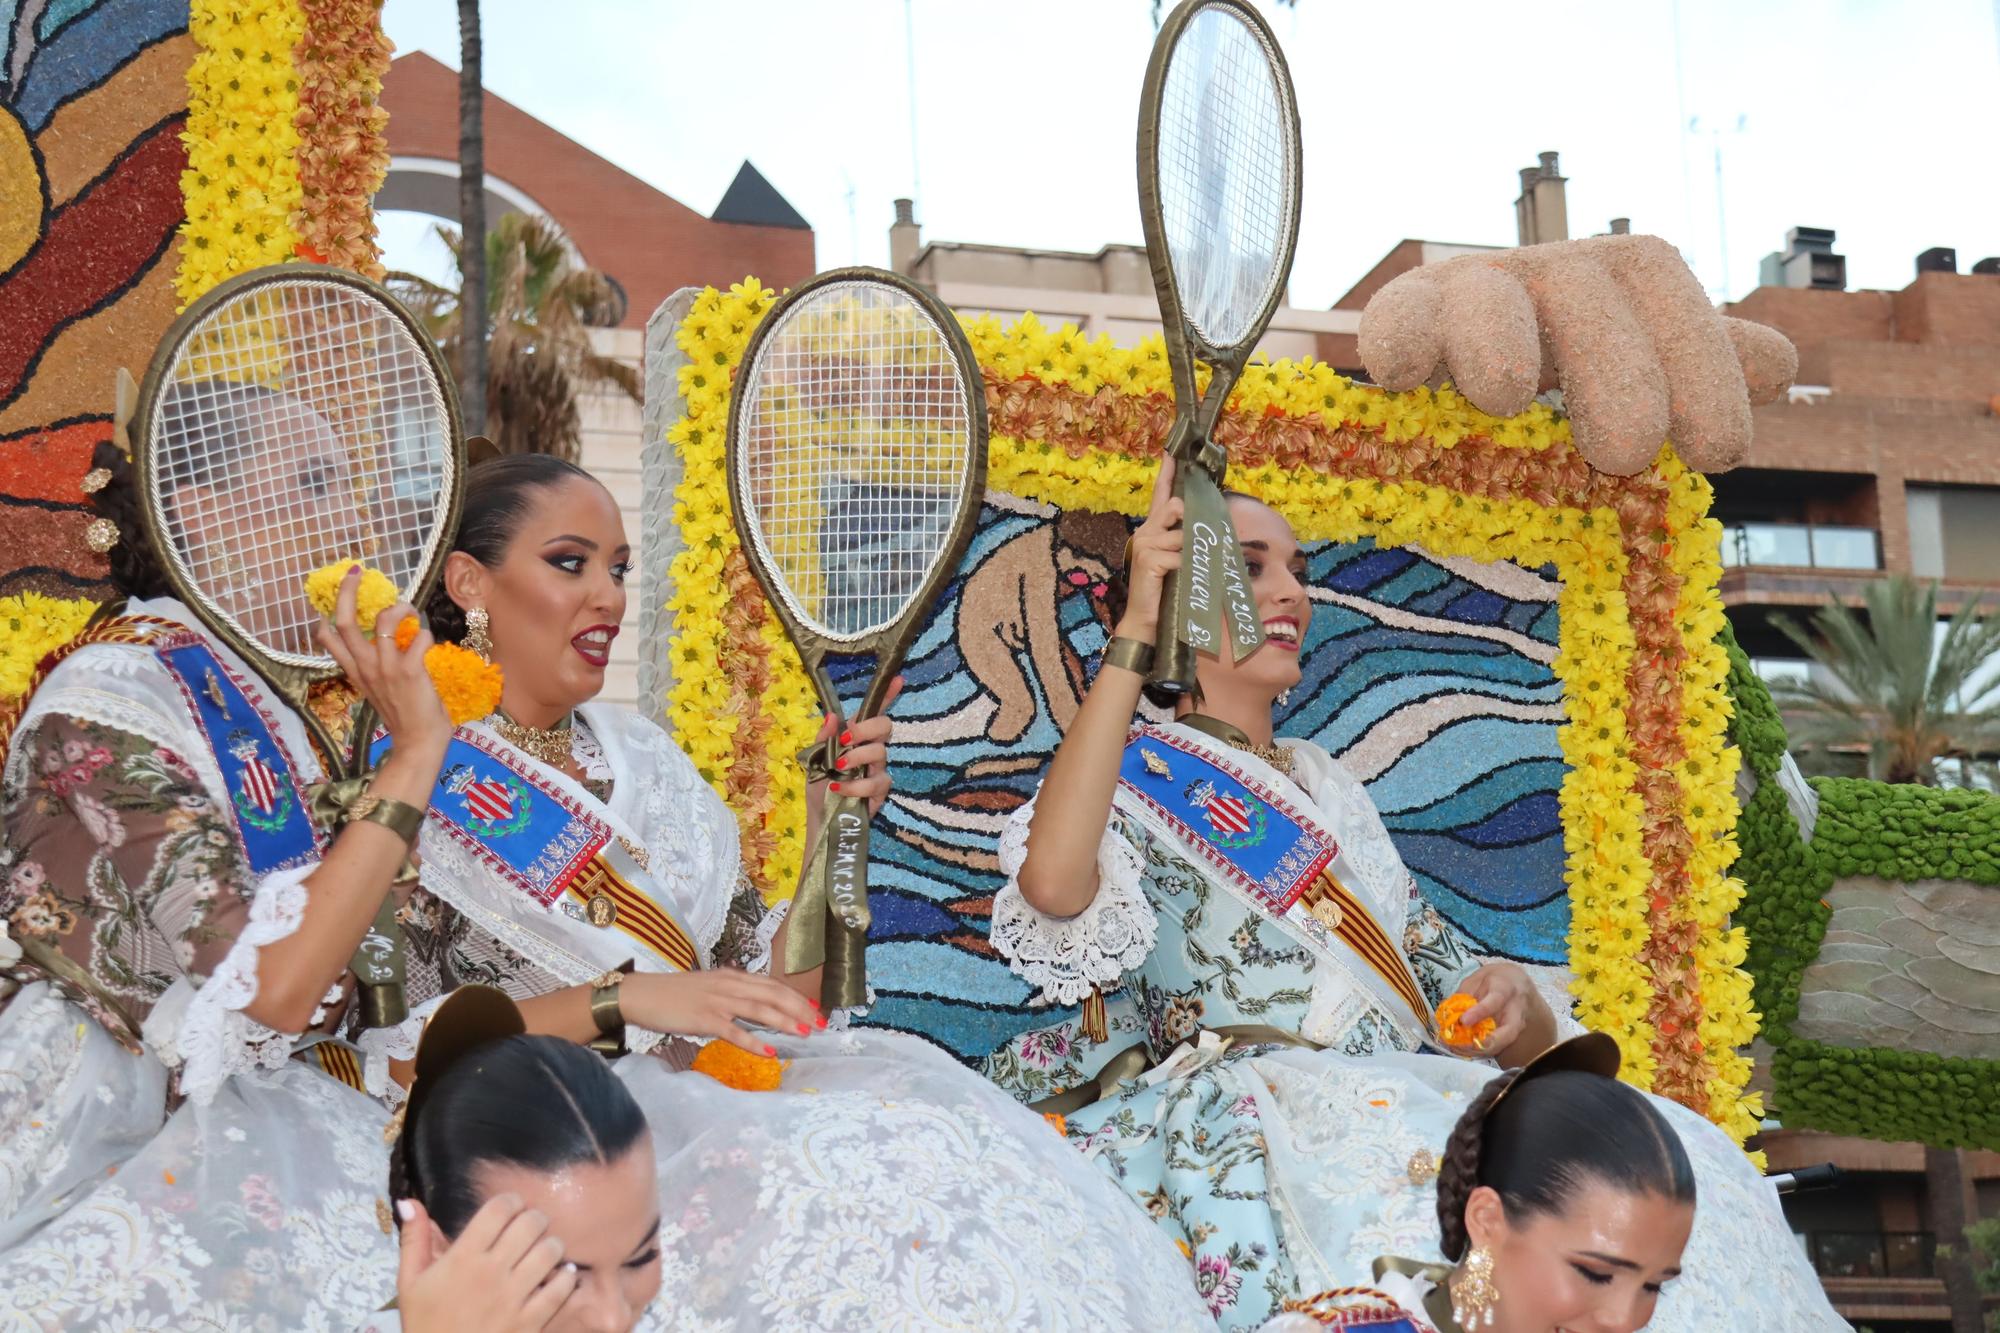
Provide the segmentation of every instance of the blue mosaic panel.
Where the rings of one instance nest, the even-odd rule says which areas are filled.
[[[1425,894],[1487,951],[1528,962],[1561,963],[1567,923],[1559,817],[1561,692],[1554,675],[1559,585],[1551,572],[1437,559],[1409,549],[1380,550],[1366,542],[1307,548],[1315,611],[1302,654],[1303,683],[1280,708],[1279,733],[1316,739],[1363,779]],[[870,974],[879,998],[868,1022],[924,1034],[966,1058],[979,1057],[1016,1031],[1051,1020],[986,944],[991,898],[1000,885],[995,848],[1006,815],[1030,799],[1109,632],[1103,589],[1129,529],[1117,516],[1047,512],[1013,501],[986,504],[971,550],[908,657],[892,758],[897,796],[876,821],[873,844]],[[850,699],[860,695],[862,663],[834,662],[833,675]]]

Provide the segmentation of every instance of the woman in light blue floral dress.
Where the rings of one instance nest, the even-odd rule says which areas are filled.
[[[1422,898],[1360,783],[1314,744],[1272,741],[1272,707],[1300,679],[1297,653],[1312,614],[1298,544],[1281,516],[1246,496],[1231,499],[1266,643],[1240,662],[1199,658],[1199,711],[1184,701],[1174,723],[1133,729],[1163,576],[1181,563],[1180,513],[1163,467],[1149,516],[1133,538],[1127,603],[1101,672],[1032,803],[1018,811],[1000,842],[1007,883],[995,902],[992,941],[1055,1004],[1084,1003],[1084,1019],[1016,1038],[987,1061],[990,1076],[1039,1106],[1182,1247],[1198,1289],[1224,1329],[1252,1328],[1297,1296],[1369,1281],[1376,1256],[1438,1257],[1434,1164],[1459,1114],[1499,1067],[1516,1068],[1578,1027],[1518,963],[1484,959]],[[1656,1100],[1697,1164],[1702,1202],[1683,1278],[1662,1301],[1653,1328],[1798,1330],[1842,1327],[1791,1241],[1774,1193],[1719,1129],[1678,1105]],[[1433,1012],[1454,991],[1476,998],[1463,1025],[1494,1021],[1481,1047],[1455,1049],[1440,1042]]]

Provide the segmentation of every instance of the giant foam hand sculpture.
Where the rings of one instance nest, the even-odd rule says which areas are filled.
[[[1561,388],[1576,448],[1600,472],[1630,476],[1648,467],[1667,438],[1687,465],[1703,472],[1723,471],[1743,461],[1751,441],[1751,406],[1782,395],[1798,371],[1796,348],[1777,330],[1719,314],[1673,247],[1657,237],[1614,235],[1462,257],[1404,273],[1377,292],[1361,315],[1359,354],[1371,378],[1392,391],[1428,383],[1441,368],[1471,403],[1496,417],[1518,414],[1545,388]]]

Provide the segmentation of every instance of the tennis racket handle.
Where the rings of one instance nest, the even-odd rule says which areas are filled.
[[[1148,683],[1177,695],[1186,693],[1194,688],[1196,659],[1195,652],[1183,639],[1183,628],[1186,616],[1180,593],[1180,571],[1170,571],[1163,580],[1153,668]]]
[[[825,964],[821,984],[821,1005],[828,1011],[866,1005],[865,941],[871,918],[867,897],[867,873],[871,815],[865,800],[842,795],[826,808],[823,825],[828,842]]]
[[[390,1027],[400,1023],[409,1016],[405,988],[405,935],[397,915],[397,905],[394,895],[385,895],[381,907],[355,952],[351,965],[358,981],[362,1026],[370,1028]]]

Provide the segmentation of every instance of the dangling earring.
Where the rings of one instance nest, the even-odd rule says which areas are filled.
[[[1476,1247],[1469,1253],[1449,1280],[1453,1319],[1465,1330],[1492,1326],[1499,1298],[1492,1281],[1494,1263],[1491,1254],[1483,1247]]]
[[[1291,691],[1288,687],[1277,696],[1276,703],[1280,708],[1289,706],[1291,698]]]
[[[490,616],[483,607],[475,607],[467,610],[464,615],[466,629],[461,645],[484,660],[489,660],[492,644],[489,635]]]

